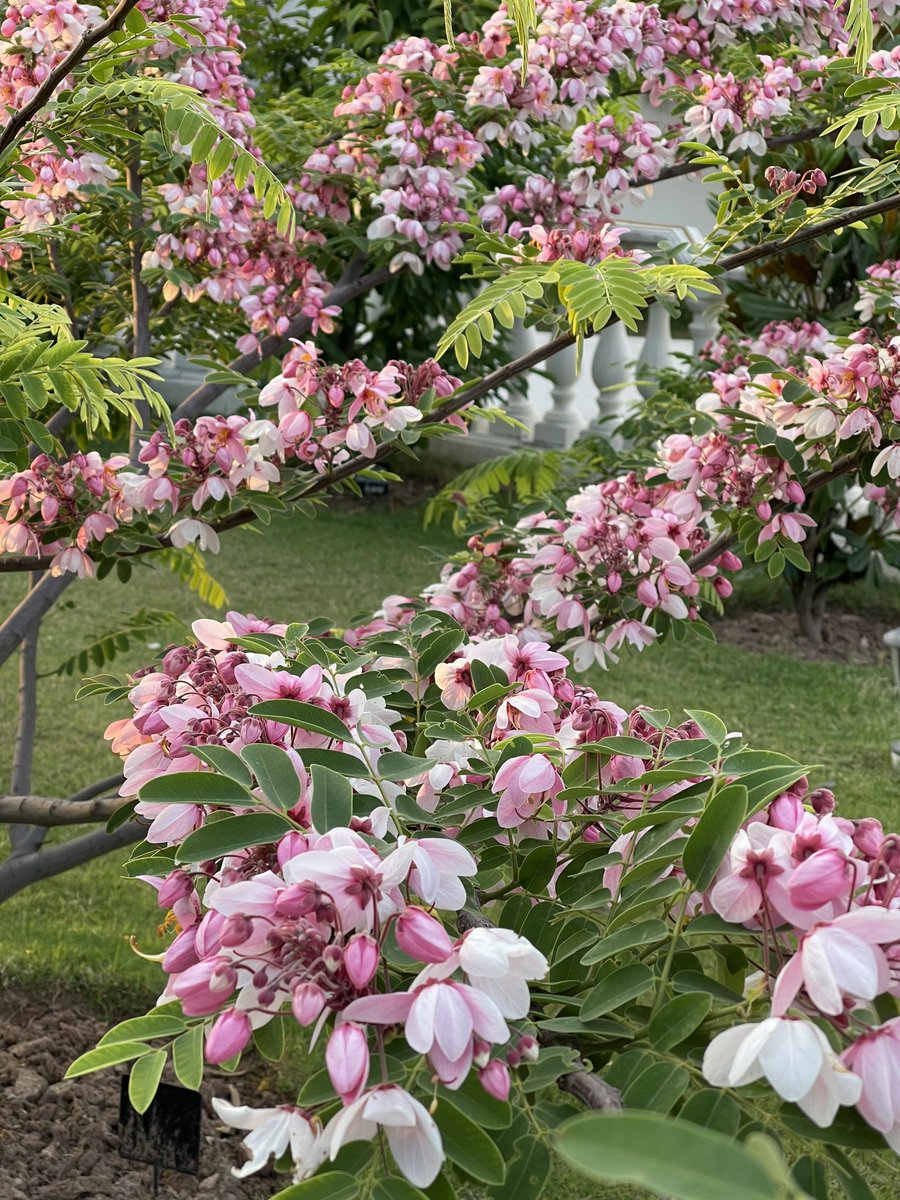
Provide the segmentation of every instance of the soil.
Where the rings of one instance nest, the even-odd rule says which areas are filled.
[[[127,1067],[119,1067],[67,1081],[62,1076],[73,1059],[93,1046],[115,1021],[98,1018],[74,1002],[46,1001],[10,990],[0,993],[0,1177],[0,1200],[150,1200],[154,1196],[152,1166],[122,1160],[117,1151],[120,1080]],[[193,1176],[165,1170],[159,1174],[158,1200],[180,1200],[187,1197],[214,1200],[263,1200],[289,1181],[267,1169],[242,1181],[232,1177],[231,1168],[244,1160],[240,1133],[220,1124],[209,1103],[212,1095],[255,1106],[279,1103],[257,1067],[255,1074],[210,1073],[201,1090],[203,1110],[199,1175]]]
[[[887,662],[888,652],[882,641],[883,634],[900,623],[896,615],[892,618],[869,614],[835,612],[826,614],[823,644],[816,646],[798,633],[795,615],[790,611],[733,610],[723,619],[711,622],[717,641],[738,646],[749,651],[777,653],[805,661],[869,665],[880,665]]]

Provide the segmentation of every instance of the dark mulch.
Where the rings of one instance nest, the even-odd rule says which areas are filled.
[[[16,991],[0,992],[0,1012],[4,1016],[0,1030],[0,1200],[149,1200],[153,1195],[151,1167],[122,1160],[117,1153],[120,1080],[124,1066],[67,1081],[62,1078],[70,1062],[94,1045],[114,1021],[106,1021],[81,1008],[78,1003],[44,999]],[[168,1171],[160,1172],[159,1200],[208,1197],[212,1200],[263,1200],[287,1182],[268,1170],[245,1180],[236,1180],[230,1170],[244,1159],[239,1134],[220,1125],[209,1102],[213,1095],[257,1106],[278,1103],[258,1068],[255,1073],[234,1076],[212,1075],[202,1086],[203,1110],[200,1171],[196,1177]]]
[[[711,622],[717,641],[738,646],[749,651],[781,654],[805,661],[820,662],[835,662],[863,665],[879,665],[887,662],[887,651],[882,642],[882,635],[900,622],[896,616],[892,619],[875,615],[838,612],[827,614],[824,626],[824,642],[818,646],[803,638],[798,632],[796,618],[791,611],[730,610],[724,619]]]

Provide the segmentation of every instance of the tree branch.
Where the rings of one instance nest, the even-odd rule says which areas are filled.
[[[126,185],[134,198],[131,204],[129,250],[132,305],[132,355],[136,358],[149,357],[151,350],[151,336],[150,329],[151,305],[149,293],[142,276],[143,241],[139,231],[143,224],[143,207],[142,202],[143,180],[140,167],[140,153],[139,148],[126,165]],[[138,417],[132,419],[130,428],[129,453],[132,463],[137,467],[140,448],[140,433],[149,424],[150,406],[146,398],[136,401]]]
[[[119,796],[104,796],[84,802],[30,795],[14,794],[0,797],[0,823],[39,827],[42,834],[46,828],[66,825],[89,824],[108,820],[117,810],[131,801]],[[14,849],[12,858],[39,849],[39,844],[24,850],[15,850],[15,827],[11,832]]]
[[[379,268],[365,275],[361,273],[366,259],[358,254],[348,264],[338,281],[324,299],[325,306],[336,305],[341,306],[394,278],[396,274],[387,267]],[[272,335],[262,340],[259,350],[240,355],[227,365],[228,370],[247,376],[267,358],[286,353],[292,340],[304,336],[311,328],[312,318],[298,315],[290,324],[284,335]],[[211,404],[229,388],[228,384],[205,383],[196,389],[177,406],[173,413],[173,420],[194,419],[206,412]]]
[[[631,190],[710,169],[708,165],[700,165],[690,162],[681,162],[662,168],[654,178],[639,176],[629,185]],[[821,136],[828,125],[824,124],[807,127],[788,133],[766,138],[767,149],[776,149],[812,140]]]
[[[72,573],[55,576],[46,573],[43,578],[33,587],[19,605],[6,618],[0,626],[0,666],[5,662],[31,630],[37,625],[63,592],[76,579]],[[44,571],[49,564],[45,559],[43,566]]]
[[[0,136],[0,156],[14,143],[19,134],[50,100],[56,90],[92,48],[112,33],[120,29],[131,10],[135,8],[140,0],[121,0],[106,20],[85,33],[67,55],[56,66],[37,89],[29,102],[11,116]]]
[[[0,868],[0,903],[34,883],[85,864],[102,855],[137,842],[144,836],[145,827],[135,822],[128,822],[111,834],[101,829],[71,840],[57,844],[34,853],[7,860]]]
[[[27,793],[31,787],[37,718],[37,654],[40,625],[39,620],[27,632],[22,641],[19,653],[18,709],[13,763],[10,782],[11,791],[18,795]],[[25,828],[12,829],[10,839],[12,857],[39,850],[45,835],[41,828]],[[40,576],[33,572],[29,578],[30,583],[29,590],[40,582]]]

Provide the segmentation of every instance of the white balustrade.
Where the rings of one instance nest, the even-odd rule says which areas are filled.
[[[534,429],[534,439],[536,444],[554,448],[567,448],[572,445],[584,429],[585,423],[576,406],[578,375],[576,368],[576,349],[573,344],[558,352],[547,360],[546,368],[553,381],[551,392],[551,408]]]
[[[617,321],[607,326],[596,338],[596,344],[592,359],[591,376],[597,391],[596,403],[597,417],[589,423],[591,431],[609,435],[611,425],[624,416],[636,400],[640,398],[634,384],[634,351],[630,345],[626,329],[622,322]]]
[[[661,303],[651,304],[647,312],[644,343],[638,358],[637,381],[638,390],[645,399],[652,395],[658,389],[652,374],[656,371],[676,365],[675,350],[671,330],[671,315]]]

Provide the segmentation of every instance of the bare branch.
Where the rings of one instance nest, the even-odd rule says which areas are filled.
[[[149,357],[151,350],[151,335],[150,330],[151,308],[150,296],[142,277],[143,240],[139,232],[144,220],[142,199],[143,181],[140,169],[140,149],[126,166],[126,184],[134,199],[131,204],[129,249],[132,304],[132,356],[138,358]],[[140,448],[140,432],[149,425],[150,411],[149,401],[143,399],[136,402],[138,417],[131,422],[129,453],[132,463],[137,465]]]
[[[614,1111],[621,1110],[623,1106],[620,1091],[606,1082],[594,1072],[586,1070],[579,1070],[558,1078],[557,1085],[561,1090],[574,1096],[589,1109],[604,1111]]]
[[[0,135],[0,154],[4,153],[14,142],[20,133],[47,104],[57,89],[93,47],[102,41],[110,34],[121,28],[132,9],[136,8],[139,0],[121,0],[106,20],[85,33],[71,50],[48,75],[29,101],[11,117]]]
[[[119,796],[105,796],[82,802],[31,795],[0,796],[0,823],[40,827],[42,833],[47,828],[66,825],[89,824],[107,820],[129,800]],[[14,851],[13,858],[30,851]],[[15,847],[14,835],[18,831],[14,828],[10,833]],[[40,843],[29,849],[38,850]]]
[[[135,822],[128,822],[111,834],[101,829],[71,840],[57,844],[34,853],[7,860],[0,868],[0,903],[32,884],[92,861],[97,857],[139,841],[144,835],[145,827]]]
[[[37,720],[37,656],[40,622],[36,622],[23,639],[19,653],[18,707],[13,763],[10,783],[11,791],[16,794],[24,794],[30,790],[31,784]],[[32,852],[40,848],[45,835],[42,829],[17,828],[11,831],[11,855],[16,856]],[[30,576],[30,588],[35,587],[41,578],[33,572]]]
[[[31,630],[37,625],[63,592],[76,577],[72,574],[54,575],[46,574],[30,591],[13,612],[9,614],[0,626],[0,665],[5,662]],[[44,562],[44,570],[50,564]]]

